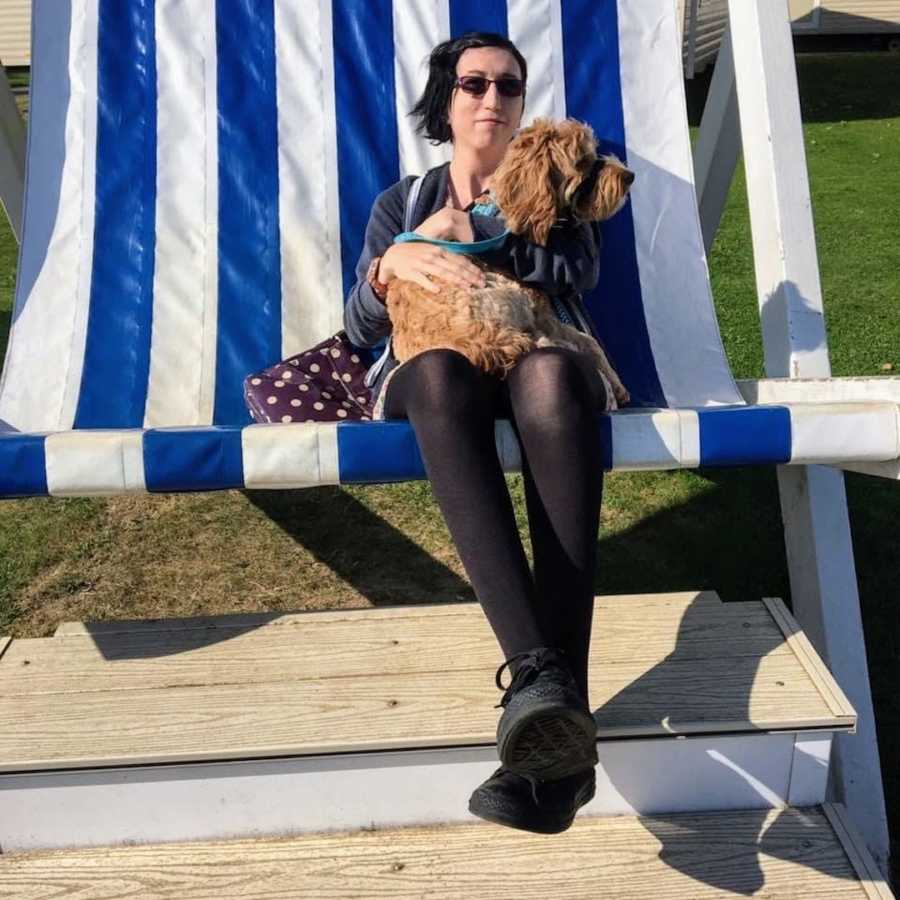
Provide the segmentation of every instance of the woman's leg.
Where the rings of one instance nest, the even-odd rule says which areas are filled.
[[[534,647],[548,645],[538,625],[535,588],[519,533],[509,492],[496,450],[495,411],[500,394],[501,380],[486,375],[455,350],[440,348],[418,354],[393,375],[386,389],[384,413],[386,418],[407,418],[413,426],[433,491],[471,583],[506,658]]]
[[[600,453],[598,415],[605,407],[605,393],[602,381],[593,372],[586,358],[566,348],[541,347],[522,357],[505,381],[514,418],[513,424],[523,450],[523,473],[539,605],[538,622],[549,646],[562,646],[571,660],[576,682],[588,700],[588,658],[593,612],[593,583],[604,473]]]

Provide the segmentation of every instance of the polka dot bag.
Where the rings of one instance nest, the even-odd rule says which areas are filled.
[[[260,423],[320,422],[326,421],[371,420],[373,411],[372,390],[364,385],[367,366],[342,330],[313,347],[245,378],[244,383],[245,402],[254,420]]]

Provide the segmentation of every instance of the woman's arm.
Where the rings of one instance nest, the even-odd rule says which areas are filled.
[[[557,296],[572,290],[582,293],[595,287],[599,279],[599,251],[601,244],[600,223],[579,223],[575,225],[556,225],[550,231],[546,248],[535,244],[518,235],[510,234],[502,248],[484,257],[487,263],[507,267],[519,281],[535,284],[551,296]],[[496,236],[506,229],[506,223],[502,216],[483,216],[472,213],[470,217],[476,241]]]
[[[406,178],[379,194],[373,205],[365,235],[364,244],[356,269],[356,282],[348,295],[344,308],[344,329],[351,343],[359,347],[373,347],[390,333],[392,327],[386,307],[374,293],[366,277],[371,260],[377,256],[382,256],[391,245],[395,236],[402,232],[405,207],[405,200],[414,175]]]

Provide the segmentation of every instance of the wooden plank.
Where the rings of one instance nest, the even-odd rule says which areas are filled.
[[[538,835],[481,821],[435,826],[339,831],[299,836],[31,852],[0,857],[0,880],[20,900],[44,898],[50,883],[58,894],[76,894],[85,900],[118,894],[178,898],[270,896],[405,898],[498,898],[552,896],[564,900],[589,896],[623,900],[639,897],[684,900],[729,896],[764,896],[773,900],[838,900],[871,896],[861,885],[840,837],[820,807],[642,816],[577,817],[571,828],[559,836]],[[884,885],[879,897],[893,897]]]
[[[850,702],[792,615],[781,598],[762,598],[764,603],[783,632],[790,647],[813,681],[818,685],[820,692],[834,714],[838,716],[855,716],[856,714]]]
[[[504,659],[480,607],[475,606],[468,616],[454,616],[452,629],[446,626],[447,619],[424,616],[418,619],[367,621],[361,629],[358,623],[322,622],[311,616],[304,627],[217,631],[128,632],[57,639],[24,639],[16,640],[0,668],[0,691],[8,696],[175,686],[182,683],[207,684],[374,675],[397,675],[436,670],[435,660],[447,674],[460,669],[496,669]],[[759,602],[715,605],[688,613],[679,608],[659,607],[651,613],[629,608],[627,613],[599,605],[592,623],[592,666],[644,662],[649,666],[664,660],[733,659],[791,652],[770,612]]]
[[[823,803],[822,808],[837,837],[838,836],[867,896],[873,900],[884,900],[893,896],[874,860],[867,848],[861,835],[851,819],[845,806],[840,803]]]
[[[306,611],[286,613],[273,612],[232,614],[171,619],[103,620],[88,622],[62,622],[53,636],[65,637],[73,635],[114,633],[122,631],[159,631],[204,628],[238,628],[305,624],[312,617],[321,622],[391,620],[425,616],[471,616],[471,609],[479,603],[441,603],[411,604],[399,606]],[[601,606],[610,605],[649,606],[656,608],[661,605],[690,606],[697,604],[722,604],[716,591],[702,591],[685,591],[643,594],[597,595],[594,602]]]
[[[499,695],[489,674],[482,670],[420,672],[413,676],[361,676],[275,682],[177,686],[159,689],[0,697],[0,771],[34,771],[39,769],[348,752],[455,746],[486,746],[494,743]],[[664,661],[648,668],[644,663],[592,667],[590,690],[602,738],[847,727],[853,723],[834,716],[793,654],[776,654],[758,660]]]

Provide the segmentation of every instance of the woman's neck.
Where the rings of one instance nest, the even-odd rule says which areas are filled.
[[[498,154],[493,154],[489,157],[465,152],[465,148],[459,148],[455,153],[449,167],[449,174],[452,185],[457,195],[458,200],[463,208],[489,188],[491,177],[502,159],[502,152]]]

